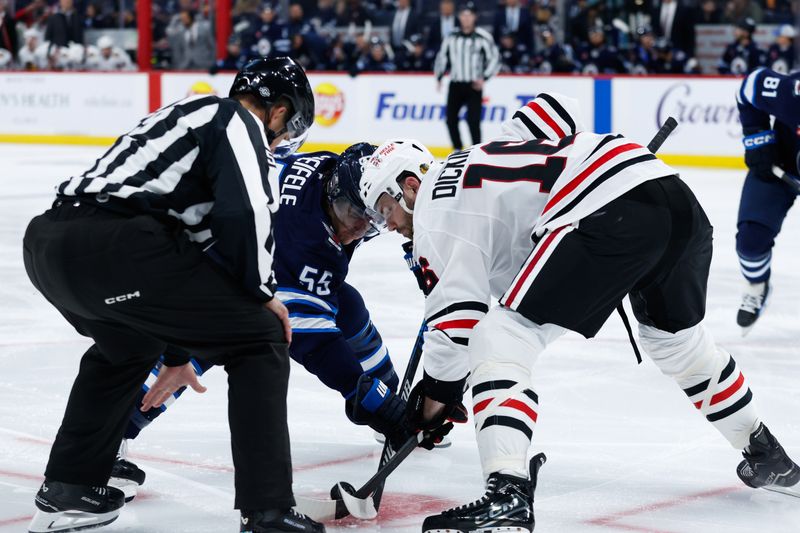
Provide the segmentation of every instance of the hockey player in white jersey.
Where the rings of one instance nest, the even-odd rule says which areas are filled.
[[[702,324],[712,247],[712,228],[698,201],[676,173],[646,149],[619,135],[602,135],[583,131],[575,100],[558,95],[542,94],[514,114],[497,139],[451,154],[443,165],[437,165],[429,151],[416,140],[397,140],[384,143],[368,162],[361,181],[362,195],[375,220],[414,240],[414,254],[422,266],[430,291],[424,307],[428,325],[424,346],[424,377],[409,397],[410,422],[423,429],[441,424],[460,401],[468,376],[472,390],[474,420],[487,493],[476,501],[426,518],[422,531],[533,531],[533,493],[543,454],[526,461],[539,411],[538,397],[532,385],[532,367],[545,347],[568,329],[592,338],[627,294],[639,324],[639,342],[661,371],[675,380],[695,406],[744,457],[736,472],[746,485],[789,491],[797,489],[800,471],[760,420],[747,383],[731,355],[717,346]],[[500,305],[488,308],[494,298]]]
[[[86,67],[90,70],[103,71],[126,71],[135,69],[130,57],[122,48],[115,46],[112,38],[107,35],[102,35],[97,41],[96,46],[91,46],[87,47]]]

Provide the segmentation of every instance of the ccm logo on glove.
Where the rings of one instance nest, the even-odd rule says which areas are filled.
[[[773,144],[776,142],[775,132],[771,130],[767,131],[763,131],[755,134],[749,135],[743,138],[743,143],[746,150],[756,149],[766,145]]]
[[[139,298],[141,295],[139,291],[118,296],[114,297],[107,298],[103,301],[108,305],[111,305],[115,303],[123,302],[135,298]]]

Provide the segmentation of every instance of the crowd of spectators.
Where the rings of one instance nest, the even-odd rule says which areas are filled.
[[[560,13],[554,0],[477,0],[479,24],[491,32],[501,55],[504,73],[697,73],[695,25],[700,24],[734,24],[736,40],[726,49],[718,67],[720,73],[742,73],[764,64],[786,72],[794,69],[795,31],[791,0],[565,0]],[[443,38],[458,28],[457,5],[451,0],[235,0],[232,11],[232,34],[227,44],[225,57],[216,57],[213,0],[152,0],[153,68],[237,70],[251,57],[288,54],[309,70],[345,71],[354,75],[361,72],[430,71]],[[121,70],[133,68],[132,52],[115,45],[112,30],[137,27],[135,0],[14,0],[0,0],[0,68]],[[758,49],[752,38],[756,23],[782,24],[770,49]],[[94,30],[92,43],[83,37],[87,30]]]

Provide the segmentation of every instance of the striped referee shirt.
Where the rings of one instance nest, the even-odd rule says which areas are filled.
[[[123,207],[126,212],[149,214],[164,220],[177,220],[190,240],[201,246],[261,301],[271,300],[275,291],[273,268],[274,242],[272,231],[272,216],[277,211],[279,198],[275,162],[269,150],[262,121],[235,100],[198,94],[163,108],[144,118],[134,129],[118,138],[112,147],[87,171],[60,184],[57,188],[59,197],[76,197],[111,208]]]
[[[481,28],[477,28],[471,33],[467,34],[460,30],[450,34],[444,41],[435,59],[434,72],[438,81],[449,71],[452,82],[473,82],[479,80],[485,80],[496,74],[500,67],[500,54],[491,34]]]

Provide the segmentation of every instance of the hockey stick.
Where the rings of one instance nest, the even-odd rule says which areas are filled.
[[[648,142],[647,149],[652,153],[656,153],[667,138],[673,131],[677,127],[678,123],[673,117],[668,117],[664,123],[649,143]]]
[[[777,178],[786,183],[791,187],[792,187],[796,194],[800,194],[800,180],[792,175],[784,171],[776,165],[773,165],[772,169],[773,173]]]
[[[376,473],[360,488],[356,490],[348,482],[339,482],[333,490],[337,489],[343,500],[353,516],[368,519],[374,519],[377,515],[383,489],[386,479],[403,461],[407,456],[417,448],[422,441],[431,436],[431,431],[421,431],[408,439],[394,454],[387,462],[381,465]],[[453,422],[448,422],[442,426],[448,431],[452,428]]]
[[[342,518],[349,514],[362,519],[374,519],[380,506],[385,481],[388,476],[418,445],[430,433],[424,432],[419,432],[404,443],[399,450],[394,450],[387,438],[382,451],[378,471],[368,482],[356,491],[351,484],[344,482],[338,482],[331,490],[332,500],[344,503],[337,511],[337,518]],[[418,332],[414,346],[399,389],[401,398],[406,402],[409,397],[413,383],[422,355],[423,335],[427,328],[427,322],[423,321]]]

